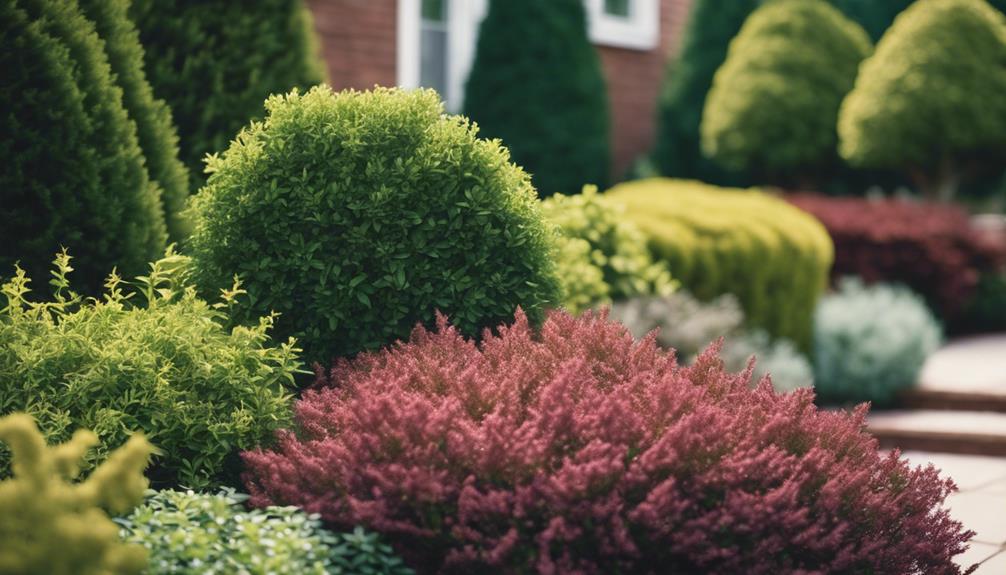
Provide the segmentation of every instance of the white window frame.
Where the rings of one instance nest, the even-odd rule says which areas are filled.
[[[487,9],[487,0],[444,0],[447,4],[447,26],[448,30],[447,97],[445,103],[448,111],[459,112],[463,104],[465,83],[473,61],[479,28]],[[399,86],[410,89],[419,87],[420,81],[421,19],[421,0],[398,0],[397,15],[396,81]]]
[[[660,0],[629,0],[629,16],[625,17],[609,14],[604,9],[604,0],[585,0],[589,24],[589,36],[595,44],[645,51],[655,49],[659,43],[660,15]]]

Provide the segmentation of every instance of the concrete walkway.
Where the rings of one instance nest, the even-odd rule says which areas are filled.
[[[929,358],[920,376],[919,389],[925,391],[943,391],[959,393],[987,393],[1001,395],[1006,395],[1006,334],[999,334],[964,339],[950,342]]]

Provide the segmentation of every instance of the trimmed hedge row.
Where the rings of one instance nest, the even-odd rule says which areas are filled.
[[[814,306],[827,284],[834,251],[826,231],[814,218],[779,199],[754,189],[748,190],[715,187],[696,182],[655,178],[622,184],[611,189],[608,195],[626,206],[625,216],[639,226],[648,237],[649,246],[657,258],[667,261],[672,272],[681,285],[700,299],[706,301],[726,293],[734,293],[741,302],[749,326],[764,329],[772,336],[790,338],[805,351],[809,350]]]

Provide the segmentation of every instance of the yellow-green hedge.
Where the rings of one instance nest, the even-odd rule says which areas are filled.
[[[705,301],[726,292],[735,294],[742,303],[749,325],[765,329],[774,336],[790,338],[807,350],[811,340],[813,309],[826,284],[833,257],[833,245],[825,229],[815,218],[782,200],[757,190],[721,188],[692,181],[653,178],[617,185],[606,193],[626,206],[625,216],[635,222],[647,235],[649,246],[655,256],[668,262],[671,272],[684,288]]]

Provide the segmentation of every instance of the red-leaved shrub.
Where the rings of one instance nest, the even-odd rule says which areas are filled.
[[[958,207],[945,204],[924,204],[895,200],[870,200],[859,198],[836,198],[810,194],[796,194],[786,198],[793,204],[817,217],[826,227],[835,244],[835,258],[832,274],[835,279],[854,274],[869,282],[902,283],[924,296],[937,313],[948,323],[952,323],[972,298],[983,272],[991,271],[1002,265],[1005,256],[1002,247],[979,234],[970,224],[968,215]]]
[[[360,525],[383,533],[420,573],[731,573],[764,574],[800,573],[959,574],[951,559],[971,536],[939,506],[954,485],[940,479],[934,467],[911,469],[897,454],[879,455],[876,441],[863,431],[864,407],[853,413],[818,411],[808,389],[777,396],[767,380],[749,390],[748,373],[725,373],[713,345],[690,367],[678,365],[673,355],[660,351],[651,336],[637,343],[623,327],[591,313],[579,318],[554,312],[536,335],[520,311],[514,325],[485,336],[481,345],[465,339],[441,317],[436,333],[417,329],[408,343],[339,363],[297,405],[298,431],[282,433],[276,450],[244,453],[253,505],[295,504],[340,528]]]

